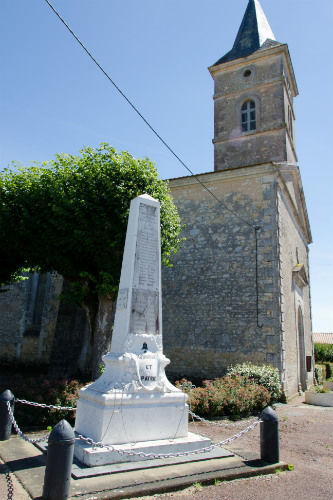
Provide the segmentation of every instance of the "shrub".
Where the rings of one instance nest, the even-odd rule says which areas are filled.
[[[250,362],[245,362],[245,363],[232,366],[228,367],[227,371],[227,375],[231,376],[237,374],[244,376],[253,381],[254,383],[264,387],[268,390],[271,397],[271,402],[273,403],[278,401],[283,398],[280,381],[278,369],[267,365],[259,366],[254,365]]]
[[[331,392],[330,389],[324,387],[320,385],[318,386],[314,386],[311,391],[317,393],[329,393]]]
[[[315,361],[318,362],[333,362],[333,345],[331,344],[325,344],[315,343],[314,346]]]
[[[38,403],[51,404],[57,406],[76,407],[79,391],[83,384],[75,380],[49,380],[43,375],[28,378],[21,375],[18,375],[11,378],[10,386],[1,388],[0,392],[8,388],[10,389],[16,398]],[[75,420],[75,411],[61,410],[37,407],[17,402],[15,404],[14,415],[19,427],[43,427],[52,426],[59,422],[61,419],[65,419],[73,425]]]
[[[315,367],[315,377],[318,383],[319,384],[323,384],[324,378],[325,380],[326,368],[324,374],[324,365],[320,365],[316,364]]]
[[[190,402],[192,411],[196,414],[203,417],[208,417],[227,416],[233,418],[238,418],[252,414],[260,411],[267,406],[270,401],[270,395],[267,389],[254,383],[245,376],[235,375],[218,378],[214,380],[207,380],[203,382],[203,387],[197,388],[190,390],[190,382],[184,379],[176,383],[177,387],[183,386],[183,389],[191,398]]]

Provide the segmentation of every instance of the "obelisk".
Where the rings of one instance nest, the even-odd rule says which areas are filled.
[[[210,442],[188,432],[188,407],[185,394],[172,385],[165,376],[165,367],[170,361],[163,355],[162,335],[161,260],[160,225],[160,206],[158,201],[146,194],[136,197],[131,203],[116,310],[115,319],[110,352],[103,357],[105,368],[104,372],[98,380],[82,389],[78,402],[75,428],[76,432],[106,445],[117,445],[120,450],[134,449],[148,452],[152,450],[167,453],[206,446]],[[80,442],[76,447],[75,453],[78,459],[90,466],[142,459],[142,457],[124,455],[105,449],[90,447]]]

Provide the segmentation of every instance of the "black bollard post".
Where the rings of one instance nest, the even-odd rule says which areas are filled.
[[[43,500],[66,500],[69,495],[70,482],[73,458],[75,440],[74,431],[70,424],[65,420],[61,420],[53,429],[48,439],[47,460],[44,481]]]
[[[10,390],[5,390],[0,396],[0,441],[9,440],[11,435],[12,423],[9,413],[8,409],[7,402],[9,402],[13,413],[15,397]]]
[[[261,460],[262,460],[268,463],[279,463],[279,440],[278,421],[278,417],[276,413],[272,408],[268,406],[262,412],[260,417],[262,421],[260,424],[260,438],[261,456]]]

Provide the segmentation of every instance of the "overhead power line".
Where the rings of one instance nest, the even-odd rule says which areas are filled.
[[[222,202],[201,180],[198,176],[194,174],[191,170],[174,151],[158,133],[155,128],[151,125],[138,109],[124,93],[110,76],[99,63],[69,26],[53,6],[49,0],[45,0],[49,6],[72,35],[91,59],[97,66],[111,83],[127,102],[146,124],[156,136],[172,154],[185,168],[202,186],[202,187],[208,191],[213,198],[227,210],[236,217],[241,220],[246,224],[255,229],[257,226],[248,221],[235,212]]]
[[[256,266],[255,270],[256,278],[256,292],[257,314],[257,326],[262,329],[263,325],[259,323],[259,301],[258,278],[258,232],[260,231],[260,227],[251,223],[231,209],[218,198],[201,180],[198,176],[194,174],[191,170],[174,151],[158,133],[120,88],[99,63],[61,16],[53,6],[49,0],[45,0],[48,5],[87,54],[127,102],[146,124],[154,134],[180,163],[201,185],[220,205],[230,213],[254,230],[255,240],[255,254]]]

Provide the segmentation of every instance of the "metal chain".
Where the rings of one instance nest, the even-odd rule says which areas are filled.
[[[96,442],[92,440],[94,439],[88,438],[80,434],[78,434],[76,438],[74,439],[78,441],[81,440],[90,445],[94,447],[106,447],[112,451],[117,451],[111,446],[106,446],[101,442]]]
[[[7,500],[12,500],[13,496],[13,485],[12,481],[9,470],[8,472],[5,473],[7,484],[8,493],[7,496]]]
[[[104,448],[122,455],[123,454],[131,456],[139,456],[143,458],[157,459],[162,458],[170,458],[195,454],[204,453],[225,445],[244,435],[246,433],[255,428],[261,421],[259,417],[259,419],[240,432],[220,442],[201,449],[177,453],[161,454],[138,452],[131,450],[120,450],[110,445],[105,445],[101,442],[97,442],[80,434],[74,439],[83,441],[91,446]],[[24,435],[22,431],[19,428],[11,409],[10,402],[6,402],[9,414],[13,425],[18,435],[28,442],[33,443],[41,442],[47,440],[49,436],[37,439],[31,439]],[[62,410],[76,410],[76,408],[42,404],[25,400],[15,399],[16,402],[31,405],[36,407],[51,408]],[[191,389],[196,387],[191,384],[190,389],[190,407],[189,412],[193,418],[195,418],[204,423],[222,426],[226,424],[222,422],[216,422],[207,420],[195,414],[191,410]],[[234,425],[229,423],[226,425]]]
[[[45,441],[48,439],[49,435],[46,436],[42,438],[35,439],[31,439],[26,436],[20,429],[15,419],[11,409],[10,402],[8,401],[6,401],[7,406],[10,417],[13,425],[18,435],[26,441],[31,443],[35,443]]]
[[[32,402],[22,399],[23,400],[19,399],[16,398],[15,401],[20,403],[27,404],[32,406],[46,408],[50,408],[59,410],[63,410],[76,411],[76,407],[67,407],[52,405],[43,404],[43,403]]]
[[[211,421],[197,415],[193,412],[190,409],[189,411],[190,415],[201,422],[206,423],[211,425],[222,426],[222,427],[225,426],[236,427],[240,424],[237,423],[234,423],[221,420],[222,421]],[[253,418],[245,421],[240,422],[238,423],[244,424],[248,423],[253,422]]]
[[[214,449],[225,445],[229,443],[242,436],[256,427],[262,420],[259,419],[239,433],[218,443],[196,450],[180,452],[180,453],[159,454],[140,452],[136,452],[132,450],[121,450],[117,449],[113,446],[109,445],[105,445],[101,442],[95,442],[90,438],[85,437],[79,434],[76,440],[81,440],[90,445],[97,447],[104,447],[104,448],[122,455],[125,454],[131,456],[139,456],[143,458],[153,459],[166,458],[171,458],[183,456],[187,456],[192,454],[196,454],[205,453],[210,451]]]

